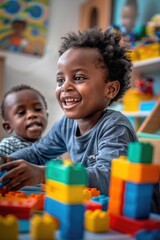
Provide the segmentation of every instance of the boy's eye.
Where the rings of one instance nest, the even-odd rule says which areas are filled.
[[[20,116],[25,114],[26,113],[25,110],[20,110],[22,111],[18,111],[17,114],[20,115]]]
[[[59,78],[55,81],[57,82],[57,86],[60,86],[64,83],[64,79],[63,78]]]
[[[74,80],[77,81],[82,81],[86,78],[85,77],[79,76],[75,76]]]
[[[43,108],[42,107],[38,107],[34,109],[36,110],[35,111],[39,112],[42,111]]]

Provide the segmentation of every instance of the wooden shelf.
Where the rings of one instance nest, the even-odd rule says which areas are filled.
[[[150,113],[150,111],[138,111],[132,112],[122,111],[123,114],[128,117],[133,117],[140,118],[147,117]]]
[[[152,58],[144,60],[134,62],[133,65],[133,72],[149,73],[156,72],[160,72],[160,57],[156,57],[158,58]]]

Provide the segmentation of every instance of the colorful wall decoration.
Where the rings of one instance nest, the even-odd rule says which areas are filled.
[[[0,49],[20,53],[33,54],[31,55],[43,56],[44,52],[46,37],[48,21],[48,4],[49,0],[0,0]]]

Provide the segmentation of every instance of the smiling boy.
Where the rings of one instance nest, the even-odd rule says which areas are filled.
[[[1,106],[1,115],[3,119],[3,125],[2,123],[4,129],[8,134],[12,134],[12,136],[3,139],[0,143],[0,155],[8,156],[12,153],[18,150],[30,146],[34,142],[40,139],[47,125],[48,119],[47,104],[45,99],[40,92],[33,88],[27,85],[22,84],[14,87],[9,90],[4,96]]]
[[[60,55],[57,66],[57,78],[56,97],[65,114],[60,120],[55,123],[47,135],[31,146],[10,155],[10,157],[19,160],[6,163],[0,167],[0,170],[9,169],[7,174],[1,178],[2,183],[9,178],[11,180],[4,186],[11,190],[17,190],[22,187],[28,185],[34,185],[45,181],[45,163],[68,151],[73,162],[83,164],[87,170],[89,179],[88,186],[95,187],[100,190],[101,194],[108,194],[111,164],[112,158],[117,158],[122,155],[127,155],[127,147],[129,142],[137,140],[136,134],[129,120],[121,113],[107,108],[111,103],[122,97],[130,85],[131,60],[128,57],[128,49],[120,43],[120,36],[107,30],[104,32],[99,29],[89,29],[81,33],[70,33],[64,37],[59,51]]]

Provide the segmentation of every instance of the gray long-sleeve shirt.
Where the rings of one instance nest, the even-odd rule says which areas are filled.
[[[101,118],[93,128],[83,136],[76,136],[77,128],[77,120],[70,119],[65,116],[53,126],[48,135],[43,138],[39,141],[33,144],[32,146],[19,151],[12,154],[10,156],[16,159],[24,159],[32,163],[36,164],[43,165],[49,160],[53,159],[67,151],[69,152],[72,161],[76,163],[80,163],[84,165],[87,169],[89,177],[89,187],[95,187],[100,190],[101,194],[108,194],[111,163],[112,159],[117,158],[121,155],[127,155],[127,147],[128,143],[133,141],[137,141],[136,134],[129,120],[123,115],[119,112],[111,110],[105,109],[103,116]]]

